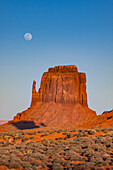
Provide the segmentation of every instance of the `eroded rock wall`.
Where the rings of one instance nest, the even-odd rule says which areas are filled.
[[[84,73],[79,73],[76,66],[74,65],[70,65],[68,66],[56,66],[53,68],[49,68],[48,71],[43,74],[38,92],[36,90],[36,81],[33,81],[32,94],[32,100],[30,108],[25,111],[21,112],[23,113],[19,113],[14,117],[14,121],[16,121],[27,120],[35,122],[35,124],[39,125],[50,126],[60,126],[64,124],[67,126],[67,125],[72,123],[73,124],[79,121],[83,121],[92,117],[96,117],[96,112],[90,109],[89,108],[87,104],[86,82],[86,74]]]
[[[42,76],[40,88],[38,92],[36,92],[36,83],[37,82],[33,81],[32,100],[32,105],[39,101],[42,102],[49,102],[62,103],[75,104],[79,103],[84,106],[87,106],[87,102],[86,83],[86,77],[85,73],[79,73],[76,66],[75,65],[71,65],[67,66],[56,66],[53,68],[49,68],[47,73],[46,71]]]

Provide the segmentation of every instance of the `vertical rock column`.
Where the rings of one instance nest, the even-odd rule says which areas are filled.
[[[32,99],[31,106],[35,104],[35,103],[39,101],[39,94],[36,90],[36,81],[34,79],[32,89]]]
[[[84,106],[88,106],[87,102],[87,98],[86,87],[86,74],[84,73],[79,73],[80,86],[79,89],[80,100],[80,104]]]

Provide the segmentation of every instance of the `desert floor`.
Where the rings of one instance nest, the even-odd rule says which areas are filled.
[[[103,169],[109,170],[113,170],[113,127],[110,128],[84,129],[61,130],[63,129],[55,130],[50,130],[37,128],[33,129],[25,130],[19,130],[7,132],[0,132],[0,170],[16,169],[37,170],[47,170],[51,169],[56,170],[60,170],[64,169],[71,170],[105,170]]]

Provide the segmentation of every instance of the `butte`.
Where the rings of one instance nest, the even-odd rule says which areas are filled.
[[[95,111],[91,110],[88,106],[87,100],[86,85],[86,74],[84,73],[78,72],[77,66],[73,65],[67,65],[65,66],[55,66],[54,68],[50,68],[49,67],[48,72],[43,73],[40,86],[40,87],[37,93],[36,88],[36,81],[33,81],[31,106],[26,110],[21,113],[19,113],[14,117],[13,122],[22,121],[26,121],[26,120],[35,122],[36,125],[43,126],[59,126],[64,125],[68,126],[68,124],[74,124],[79,121],[84,121],[84,120],[92,117],[92,118],[97,116]]]

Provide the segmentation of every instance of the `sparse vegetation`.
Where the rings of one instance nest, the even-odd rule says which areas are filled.
[[[105,166],[110,166],[109,170],[112,170],[113,164],[113,128],[106,129],[100,129],[92,130],[94,129],[83,130],[79,130],[74,129],[71,131],[66,130],[48,131],[35,131],[31,132],[23,131],[8,133],[0,133],[1,138],[0,141],[0,165],[6,166],[10,169],[21,169],[21,168],[29,170],[35,170],[38,168],[42,169],[45,168],[56,170],[56,169],[60,170],[64,169],[81,170],[88,170],[86,169],[99,170],[104,169]],[[45,139],[49,134],[54,135],[54,133],[60,135],[61,133],[64,137],[56,137],[55,139],[49,138],[51,139]],[[40,135],[40,140],[36,142],[36,138]],[[104,132],[97,136],[96,135],[97,131],[99,133]],[[33,141],[35,138],[35,142]],[[10,138],[10,143],[9,141]]]

